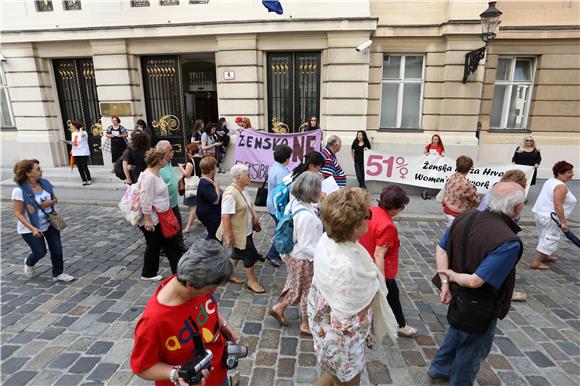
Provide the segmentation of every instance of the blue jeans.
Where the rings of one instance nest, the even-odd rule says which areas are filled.
[[[275,247],[274,243],[272,242],[271,246],[267,253],[266,257],[270,260],[279,261],[281,261],[281,258]],[[275,226],[279,223],[275,215],[269,213],[272,218],[273,218],[275,222]]]
[[[489,354],[495,334],[497,319],[493,319],[485,334],[471,334],[450,326],[442,346],[438,350],[435,357],[431,363],[430,369],[431,375],[449,377],[449,386],[471,386],[473,385],[481,363]]]
[[[49,228],[43,233],[43,237],[37,238],[32,235],[32,233],[22,234],[23,238],[30,248],[32,252],[26,259],[26,265],[30,266],[34,266],[39,260],[45,256],[47,252],[46,248],[45,239],[50,251],[52,266],[52,273],[53,277],[58,276],[64,272],[63,261],[62,245],[61,243],[60,232],[55,229],[50,225]]]

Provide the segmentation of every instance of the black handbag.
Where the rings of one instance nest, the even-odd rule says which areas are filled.
[[[497,299],[497,293],[488,292],[480,288],[475,289],[462,287],[455,283],[451,283],[451,287],[452,299],[448,308],[447,319],[450,325],[458,329],[469,333],[478,334],[484,334],[487,330],[495,314]],[[465,259],[469,234],[473,224],[479,212],[477,211],[472,214],[468,220],[464,231],[462,247],[462,263],[461,272],[466,272],[466,259]],[[441,288],[440,278],[437,273],[432,280],[435,285]]]
[[[267,185],[268,181],[268,177],[266,174],[266,178],[262,185],[262,187],[258,188],[258,189],[255,200],[255,206],[258,206],[263,207],[267,206],[267,202],[268,190]]]

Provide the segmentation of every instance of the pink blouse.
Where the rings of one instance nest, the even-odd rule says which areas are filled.
[[[159,221],[155,212],[166,212],[170,207],[169,195],[167,186],[162,177],[154,174],[148,171],[144,171],[140,175],[138,180],[140,185],[139,189],[141,209],[143,213],[151,215],[153,223],[156,225]]]

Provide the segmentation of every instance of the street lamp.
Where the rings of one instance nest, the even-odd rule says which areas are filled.
[[[488,9],[481,14],[480,14],[482,30],[481,39],[486,44],[482,47],[473,51],[468,52],[465,56],[465,60],[463,82],[465,84],[469,75],[477,70],[478,64],[485,56],[486,48],[489,42],[495,38],[500,22],[500,17],[503,13],[496,8],[495,7],[496,1],[490,1],[488,4]]]

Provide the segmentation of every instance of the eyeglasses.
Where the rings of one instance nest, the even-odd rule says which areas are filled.
[[[371,220],[372,218],[372,212],[369,208],[367,214],[365,217],[366,220]]]

